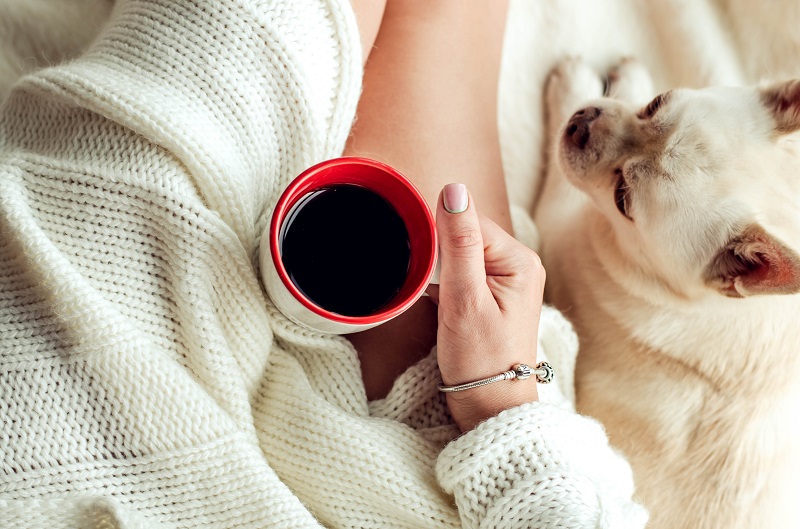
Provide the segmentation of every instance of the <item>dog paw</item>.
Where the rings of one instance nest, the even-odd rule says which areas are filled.
[[[600,76],[585,62],[578,58],[570,58],[563,61],[554,68],[549,75],[545,89],[546,107],[550,132],[554,133],[571,115],[589,100],[596,99],[603,95],[603,82]]]
[[[632,57],[627,57],[609,71],[607,78],[606,96],[611,98],[618,99],[632,103],[643,105],[650,101],[656,95],[652,79],[648,71],[642,62]]]

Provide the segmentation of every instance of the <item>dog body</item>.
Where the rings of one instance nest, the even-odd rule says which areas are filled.
[[[637,62],[625,61],[610,74],[609,98],[602,98],[602,80],[582,62],[568,61],[554,71],[547,86],[548,133],[555,143],[536,217],[542,236],[542,257],[548,273],[548,298],[574,322],[581,344],[576,375],[578,410],[602,420],[613,443],[625,453],[634,468],[638,493],[651,513],[650,528],[690,529],[800,528],[800,294],[800,158],[789,134],[800,127],[800,82],[786,83],[761,90],[740,88],[675,91],[652,99],[652,82]]]

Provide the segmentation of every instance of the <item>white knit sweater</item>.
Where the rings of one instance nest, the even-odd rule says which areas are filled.
[[[569,325],[551,308],[543,313],[540,349],[556,365],[561,386],[542,387],[542,402],[511,409],[459,438],[436,387],[438,372],[433,354],[402,375],[386,400],[367,402],[355,351],[345,339],[301,330],[276,311],[258,283],[257,243],[280,190],[305,167],[341,153],[355,110],[360,87],[361,57],[354,17],[346,0],[122,0],[107,28],[83,58],[22,78],[2,108],[0,126],[0,527],[342,527],[641,528],[647,515],[632,499],[631,469],[609,447],[600,425],[573,412],[571,372],[577,345]]]

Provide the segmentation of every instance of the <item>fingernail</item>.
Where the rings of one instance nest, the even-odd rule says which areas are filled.
[[[468,206],[468,194],[466,186],[464,184],[454,183],[445,186],[443,190],[443,205],[448,212],[453,214],[460,213],[466,210]]]

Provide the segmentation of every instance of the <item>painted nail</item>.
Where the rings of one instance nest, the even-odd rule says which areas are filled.
[[[468,206],[468,194],[466,186],[464,184],[454,183],[445,186],[443,192],[443,205],[448,212],[453,214],[460,213],[466,210]]]

